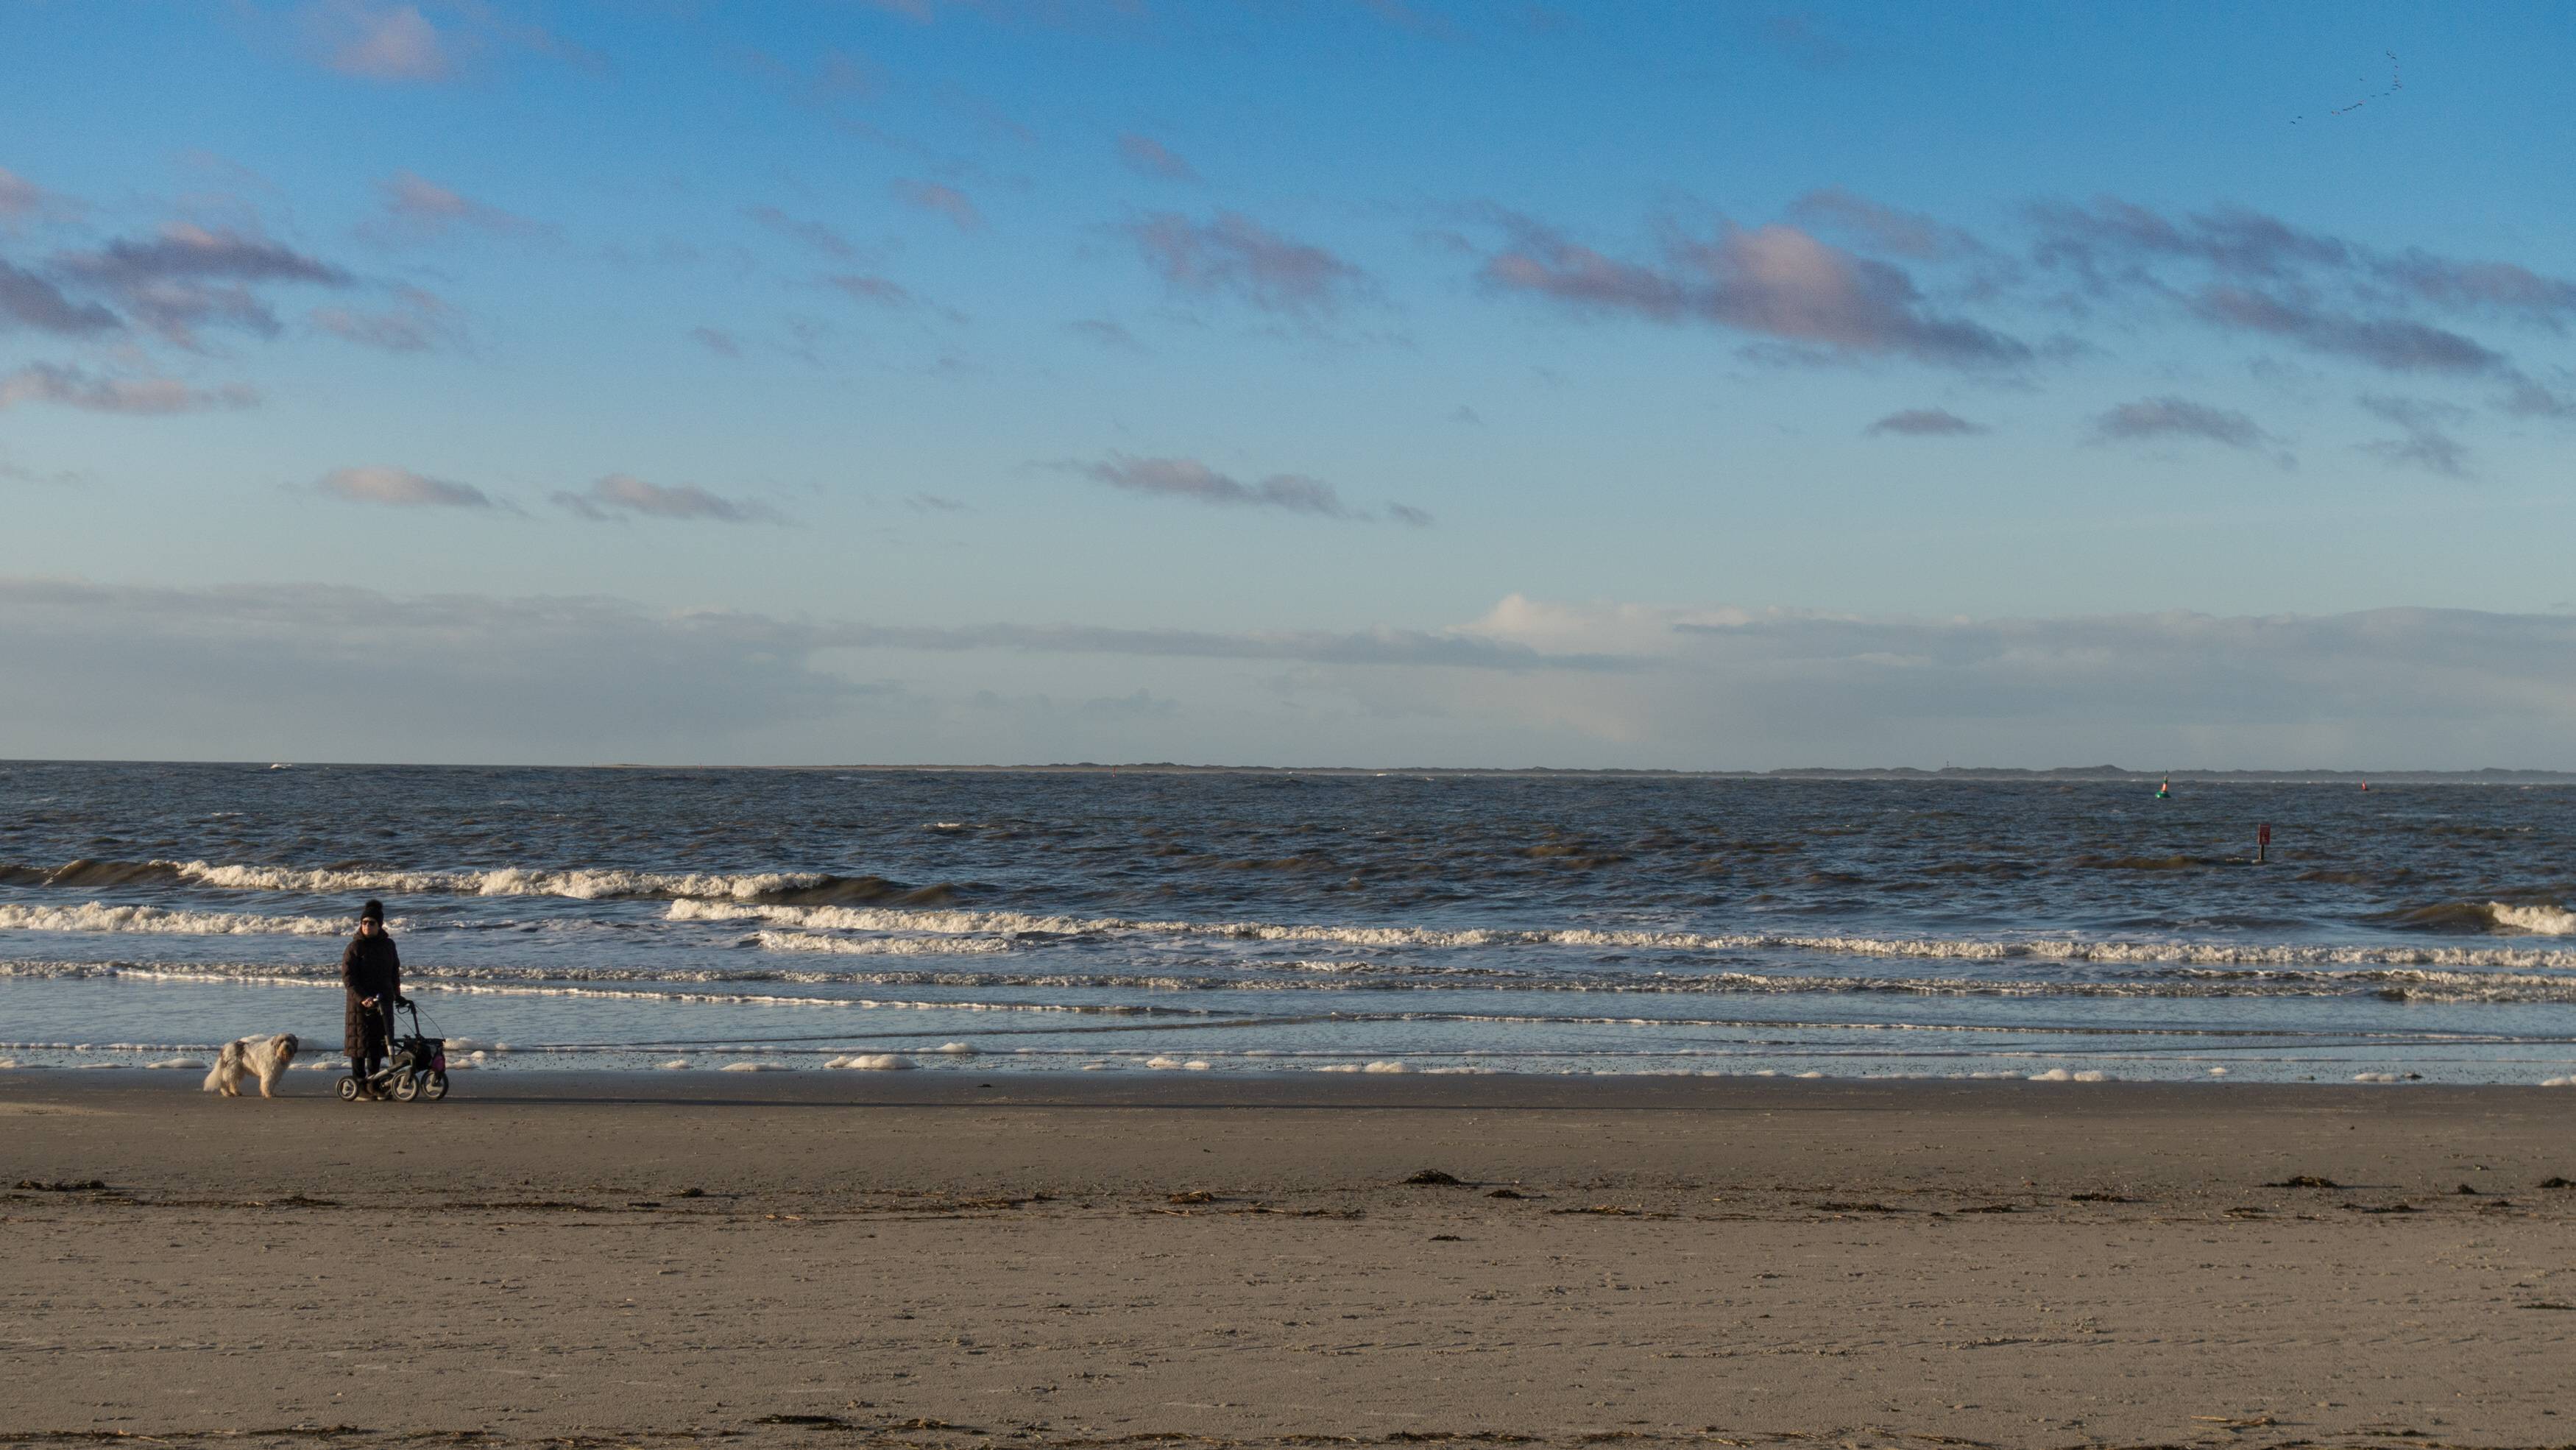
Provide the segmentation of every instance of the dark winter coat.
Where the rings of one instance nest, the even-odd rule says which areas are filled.
[[[380,930],[372,936],[360,935],[353,938],[344,952],[341,970],[346,993],[344,1024],[344,1052],[351,1056],[385,1054],[386,1032],[394,1002],[399,995],[399,957],[391,937]],[[370,1009],[361,1004],[364,998],[376,997],[377,1007]]]

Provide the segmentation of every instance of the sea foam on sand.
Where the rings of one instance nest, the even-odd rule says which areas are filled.
[[[911,1070],[916,1066],[910,1059],[898,1054],[858,1054],[845,1057],[836,1057],[823,1064],[828,1069],[883,1071]]]

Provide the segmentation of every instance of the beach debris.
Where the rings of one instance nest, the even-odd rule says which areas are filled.
[[[2273,1416],[2234,1417],[2210,1415],[2196,1415],[2191,1418],[2197,1422],[2234,1429],[2267,1427],[2277,1423]]]
[[[1168,1195],[1167,1202],[1178,1205],[1205,1204],[1217,1201],[1217,1196],[1206,1190],[1189,1190]]]
[[[2480,1191],[2466,1183],[2461,1183],[2453,1190],[2454,1196],[2481,1196]]]
[[[1406,1185],[1470,1186],[1465,1181],[1441,1170],[1426,1168],[1417,1171],[1401,1181]]]
[[[2576,1188],[2576,1180],[2571,1180],[2562,1176],[2554,1176],[2539,1183],[2537,1187],[2544,1189],[2567,1189]]]
[[[42,1192],[92,1192],[109,1191],[109,1186],[101,1179],[92,1178],[85,1180],[67,1180],[52,1182],[29,1179],[18,1180],[14,1186],[18,1189]]]
[[[692,1186],[681,1190],[676,1196],[683,1199],[693,1199],[707,1197],[706,1191],[701,1187]]]
[[[2391,1205],[2379,1206],[2352,1204],[2342,1205],[2346,1210],[2369,1214],[2414,1214],[2422,1211],[2411,1204],[2401,1202]]]
[[[1527,1195],[1508,1187],[1494,1189],[1485,1195],[1489,1198],[1514,1200],[1525,1199]]]
[[[1990,1204],[1959,1209],[1955,1211],[1962,1214],[2008,1214],[2020,1211],[2015,1205],[2003,1203]]]
[[[2576,1304],[2550,1301],[2534,1301],[2519,1304],[2514,1307],[2520,1309],[2531,1310],[2576,1311]]]
[[[2309,1188],[2338,1189],[2344,1186],[2333,1180],[2322,1176],[2302,1174],[2289,1177],[2281,1181],[2262,1185],[2266,1187],[2283,1188]]]
[[[1463,1242],[1462,1236],[1454,1234],[1438,1234],[1431,1236],[1430,1241],[1435,1242]]]
[[[815,1414],[769,1414],[757,1418],[753,1423],[765,1425],[844,1429],[855,1428],[847,1421],[838,1416]]]
[[[1826,1201],[1811,1206],[1818,1211],[1841,1213],[1895,1213],[1901,1211],[1890,1206],[1875,1202],[1848,1202]]]
[[[1645,1216],[1645,1212],[1641,1207],[1602,1204],[1579,1208],[1563,1208],[1552,1211],[1559,1215],[1569,1215],[1584,1214],[1606,1216]]]
[[[2114,1193],[2104,1192],[2081,1192],[2068,1196],[2071,1202],[2128,1203],[2137,1202],[2135,1199]]]

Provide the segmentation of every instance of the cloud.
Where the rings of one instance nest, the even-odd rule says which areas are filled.
[[[2434,473],[2454,478],[2467,476],[2468,449],[2447,430],[2471,416],[2466,408],[2438,401],[2367,393],[2359,398],[2359,404],[2368,412],[2404,430],[2403,438],[2368,441],[2357,446],[2393,464],[2421,468]]]
[[[543,234],[549,229],[536,222],[470,198],[406,170],[397,172],[379,184],[383,197],[383,216],[363,226],[360,231],[376,240],[390,242],[424,242],[442,239],[461,227],[499,236],[530,236]]]
[[[2479,373],[2503,370],[2505,357],[2458,333],[2403,319],[2355,317],[2328,311],[2271,294],[2239,287],[2223,286],[2205,289],[2192,304],[2201,317],[2228,327],[2280,336],[2317,351],[2349,356],[2387,370]]]
[[[73,580],[0,577],[0,677],[46,682],[0,719],[0,756],[820,763],[848,759],[854,737],[878,760],[1138,759],[1162,738],[1086,732],[1061,712],[1034,711],[1013,735],[976,734],[965,724],[980,699],[1023,699],[1050,687],[1069,700],[1177,701],[1198,758],[1237,763],[1764,767],[1881,764],[2071,765],[2428,768],[2576,766],[2576,616],[2399,608],[2338,615],[2215,616],[2188,612],[2047,618],[1917,618],[1508,596],[1483,617],[1452,628],[1229,632],[1055,624],[796,621],[740,611],[663,611],[616,599],[405,596],[308,584],[150,589]],[[891,665],[907,686],[866,682]]]
[[[745,209],[744,215],[765,228],[796,241],[826,256],[844,260],[856,260],[862,255],[861,250],[839,231],[819,221],[796,218],[773,206],[762,205]]]
[[[1203,224],[1176,213],[1155,213],[1121,230],[1133,240],[1147,266],[1174,290],[1201,295],[1230,294],[1259,309],[1311,321],[1334,314],[1369,287],[1363,270],[1323,248],[1276,233],[1238,212],[1222,211]]]
[[[1076,335],[1096,344],[1114,349],[1139,352],[1145,351],[1143,345],[1127,327],[1115,321],[1103,319],[1082,319],[1066,324],[1066,329]]]
[[[350,342],[394,353],[415,353],[461,343],[464,334],[457,310],[436,295],[415,287],[401,286],[395,288],[396,307],[373,312],[347,307],[318,308],[311,313],[311,322],[322,331]]]
[[[915,512],[936,514],[957,513],[974,513],[974,508],[962,501],[948,496],[926,493],[915,493],[900,500],[905,507]]]
[[[1388,517],[1393,521],[1415,528],[1429,528],[1435,526],[1436,518],[1426,511],[1399,503],[1390,503],[1386,510]]]
[[[1523,218],[1504,217],[1510,240],[1483,265],[1481,277],[1497,289],[1536,295],[1586,313],[1630,316],[1665,323],[1695,321],[1844,356],[1896,354],[1939,365],[1968,368],[2018,365],[2033,359],[2029,345],[1975,322],[1928,312],[1910,276],[1893,265],[1855,255],[1783,223],[1748,230],[1726,224],[1706,242],[1678,234],[1667,239],[1664,258],[1649,265],[1615,260]]]
[[[1117,146],[1120,157],[1131,169],[1148,176],[1180,182],[1197,182],[1201,178],[1187,161],[1152,138],[1138,133],[1129,132],[1118,136]]]
[[[738,338],[728,331],[706,326],[692,328],[688,335],[695,342],[717,355],[729,358],[738,358],[742,356],[742,349]]]
[[[1871,435],[1894,434],[1914,436],[1952,436],[1989,432],[1985,426],[1968,421],[1942,408],[1903,410],[1883,416],[1863,431]]]
[[[52,263],[57,273],[110,292],[128,312],[175,343],[193,347],[195,328],[210,324],[233,325],[261,335],[273,335],[280,329],[274,313],[252,288],[283,283],[345,288],[355,281],[345,270],[261,236],[176,222],[149,239],[118,238],[95,250],[61,254]]]
[[[454,68],[440,33],[414,5],[373,3],[369,0],[317,0],[302,11],[306,34],[326,68],[345,75],[383,82],[433,82],[448,79]]]
[[[314,486],[320,492],[345,501],[400,507],[494,508],[494,501],[479,488],[382,464],[337,468],[322,476]]]
[[[909,306],[914,300],[912,293],[901,285],[881,276],[857,274],[840,274],[827,277],[826,282],[856,301],[892,308]]]
[[[981,227],[983,219],[971,200],[962,192],[946,185],[918,180],[898,179],[890,187],[894,196],[905,204],[946,217],[961,231],[971,231]]]
[[[96,302],[73,302],[54,283],[0,260],[0,330],[19,327],[62,335],[79,336],[115,330],[121,326],[113,312]]]
[[[2166,395],[2122,404],[2100,415],[2093,424],[2099,441],[2160,441],[2168,439],[2200,439],[2243,450],[2270,453],[2287,466],[2292,459],[2273,436],[2261,429],[2247,414]]]
[[[2513,386],[2499,405],[2509,416],[2524,417],[2576,418],[2576,398],[2559,392],[2531,378],[2518,377],[2513,380]]]
[[[773,509],[755,501],[729,499],[690,485],[660,486],[624,473],[604,476],[583,492],[556,492],[553,501],[581,517],[595,521],[624,521],[638,517],[735,523],[783,521]]]
[[[4,167],[0,167],[0,234],[14,234],[28,223],[77,219],[86,209],[76,200],[42,188]]]
[[[153,377],[133,378],[99,377],[77,368],[37,362],[0,376],[0,412],[24,402],[44,402],[91,412],[147,416],[219,409],[240,409],[256,406],[261,397],[255,388],[236,384],[203,391],[173,379]]]
[[[1986,254],[1987,248],[1970,234],[1923,214],[1890,207],[1836,187],[1809,192],[1791,203],[1786,213],[1791,220],[1834,228],[1861,237],[1875,250],[1923,261],[1936,261]]]
[[[2464,262],[2410,249],[2402,253],[2374,260],[2371,267],[2378,277],[2414,299],[2453,311],[2490,311],[2557,329],[2569,315],[2576,315],[2576,282],[2542,275],[2516,264],[2497,262]]]
[[[1251,484],[1218,472],[1198,460],[1186,458],[1138,458],[1115,453],[1105,460],[1070,466],[1081,475],[1120,490],[1151,496],[1177,498],[1221,506],[1273,508],[1334,518],[1360,517],[1344,505],[1331,485],[1302,475],[1278,474]]]

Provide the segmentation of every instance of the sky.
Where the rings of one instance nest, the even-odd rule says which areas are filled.
[[[1068,762],[1688,768],[1895,765],[2576,769],[2575,192],[2563,176],[2576,15],[2563,5],[1539,4],[1421,0],[814,0],[0,2],[0,665],[0,757],[722,764]]]

